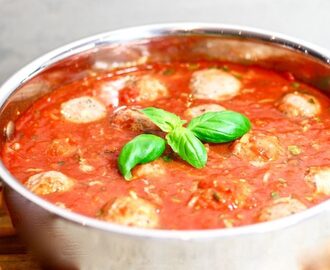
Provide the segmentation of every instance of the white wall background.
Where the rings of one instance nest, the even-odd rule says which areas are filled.
[[[187,21],[194,22],[212,22],[236,24],[256,27],[283,33],[314,43],[330,50],[330,0],[324,0],[0,0],[0,83],[21,67],[43,53],[74,40],[104,31],[130,26],[154,23]]]

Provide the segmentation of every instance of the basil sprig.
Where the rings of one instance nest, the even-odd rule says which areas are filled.
[[[182,126],[187,122],[176,115],[168,112],[164,110],[152,107],[148,107],[141,111],[156,125],[163,131],[168,133],[165,138],[167,143],[172,149],[176,153],[184,160],[196,168],[202,168],[206,165],[207,159],[207,152],[202,142],[219,143],[223,143],[232,141],[242,136],[250,130],[251,124],[249,120],[243,115],[239,113],[231,111],[212,112],[208,112],[191,120],[187,127]],[[131,171],[136,165],[146,163],[154,160],[160,156],[164,151],[165,147],[165,140],[154,135],[143,134],[136,137],[125,145],[121,151],[118,162],[119,169],[126,180],[132,179]]]
[[[251,127],[250,121],[243,115],[239,113],[227,110],[223,111],[217,112],[208,112],[201,115],[191,120],[187,128],[192,131],[195,136],[201,140],[205,142],[216,143],[223,143],[232,141],[244,135]]]
[[[150,162],[156,159],[161,156],[165,149],[165,140],[157,136],[149,134],[142,134],[137,136],[123,147],[120,153],[118,160],[118,166],[121,173],[126,180],[130,180],[132,177],[131,171],[136,165]]]
[[[152,107],[149,107],[142,110],[142,111],[153,123],[159,127],[162,131],[167,132],[173,131],[176,127],[181,127],[186,121],[183,120],[182,121],[180,117],[174,114],[161,109],[156,108]]]
[[[204,146],[199,139],[195,137],[193,133],[189,129],[182,127],[178,127],[171,132],[166,135],[166,139],[168,143],[174,152],[178,154],[182,159],[186,161],[194,167],[197,168],[202,168],[205,166],[207,159],[207,154],[206,150]]]

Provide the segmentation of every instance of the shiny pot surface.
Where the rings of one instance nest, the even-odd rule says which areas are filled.
[[[258,269],[281,270],[311,269],[305,267],[316,256],[330,248],[330,200],[303,212],[277,221],[236,228],[227,229],[190,231],[149,230],[122,226],[108,223],[76,214],[45,201],[24,188],[0,163],[0,174],[6,186],[6,197],[14,223],[20,233],[48,267],[60,269],[199,269],[254,270]],[[309,44],[276,34],[243,27],[208,24],[170,24],[131,28],[102,34],[67,45],[37,59],[10,78],[0,89],[0,127],[3,131],[0,144],[11,137],[14,131],[13,121],[38,98],[61,86],[82,78],[94,72],[106,72],[114,68],[131,66],[147,63],[175,61],[197,61],[201,59],[228,61],[249,65],[255,65],[280,71],[290,71],[296,78],[319,88],[329,95],[330,91],[330,52]]]

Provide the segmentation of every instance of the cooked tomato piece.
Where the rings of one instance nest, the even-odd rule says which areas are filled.
[[[154,228],[158,226],[158,216],[157,211],[155,206],[148,202],[140,198],[134,198],[127,196],[117,198],[114,202],[106,204],[101,213],[100,218],[109,221],[125,225],[132,226],[147,228]]]

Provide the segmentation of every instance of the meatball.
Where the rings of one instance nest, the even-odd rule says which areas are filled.
[[[45,195],[56,192],[64,192],[68,191],[72,188],[74,184],[74,180],[68,177],[62,173],[57,171],[46,171],[48,172],[44,172],[36,174],[30,177],[25,184],[26,187],[34,193],[38,195]]]
[[[227,72],[221,70],[215,69],[205,69],[193,73],[190,83],[190,87],[195,98],[202,99],[226,100],[230,99],[238,94],[240,90],[241,84],[239,80],[232,75]]]
[[[196,189],[193,193],[187,205],[192,208],[196,209],[204,208],[208,208],[216,210],[230,209],[232,210],[238,207],[244,207],[248,201],[251,194],[253,190],[252,186],[243,179],[239,180],[232,179],[230,180],[214,181],[214,179],[207,179],[199,181]]]
[[[270,206],[266,207],[262,210],[260,215],[259,218],[260,221],[269,221],[277,219],[291,215],[297,213],[306,209],[307,208],[303,203],[296,199],[288,197],[284,197],[286,198],[281,198],[274,200],[273,204]]]
[[[217,104],[203,104],[201,105],[195,106],[188,109],[184,112],[184,116],[188,119],[191,119],[201,115],[207,112],[216,112],[225,110],[225,108]]]
[[[101,119],[106,116],[106,107],[99,101],[92,97],[87,96],[83,96],[78,98],[72,99],[68,101],[61,104],[61,113],[65,119],[70,122],[77,123],[87,123],[96,121]]]
[[[310,167],[308,173],[305,178],[307,181],[312,183],[316,186],[316,190],[318,193],[322,193],[326,195],[330,195],[330,166],[326,166],[324,167]]]
[[[77,146],[72,143],[69,138],[62,138],[60,139],[54,139],[48,147],[47,153],[48,152],[51,156],[60,157],[69,157],[74,155],[77,151]]]
[[[153,228],[157,227],[159,223],[159,219],[156,207],[152,204],[144,199],[138,198],[134,198],[127,196],[123,196],[125,197],[120,197],[111,203],[107,203],[103,208],[100,218],[106,221],[110,221],[124,225],[131,226],[141,227],[146,228]]]
[[[270,162],[278,159],[283,151],[283,149],[278,138],[273,135],[258,132],[249,132],[243,136],[237,141],[234,143],[233,154],[244,160],[249,161],[252,165],[257,167],[261,167]]]
[[[289,93],[284,96],[281,100],[278,106],[278,109],[290,117],[313,117],[319,114],[321,110],[321,107],[319,101],[313,96],[312,95],[299,92],[295,92]]]
[[[150,132],[159,130],[159,129],[149,118],[136,108],[129,108],[123,107],[116,111],[110,119],[111,123],[122,128],[127,128],[136,131]]]
[[[136,166],[137,167],[133,169],[133,176],[136,177],[159,177],[160,175],[164,175],[166,171],[164,162],[160,159],[158,159],[151,162],[144,164],[143,164]]]
[[[149,75],[145,75],[137,80],[135,83],[135,87],[136,87],[138,91],[138,95],[135,100],[139,102],[144,101],[153,101],[159,98],[165,97],[168,95],[168,91],[166,87],[161,81],[156,78]]]

